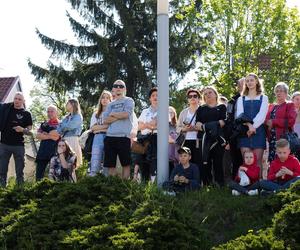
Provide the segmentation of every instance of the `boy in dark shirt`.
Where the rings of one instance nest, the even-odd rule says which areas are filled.
[[[192,163],[190,163],[191,155],[191,151],[188,147],[183,147],[178,150],[179,158],[179,162],[180,162],[173,170],[171,174],[170,181],[168,181],[163,184],[163,188],[169,190],[169,191],[180,192],[199,189],[199,180],[200,182],[199,170],[198,166]]]

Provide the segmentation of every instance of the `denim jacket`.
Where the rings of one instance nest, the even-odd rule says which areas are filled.
[[[63,137],[80,136],[80,135],[82,131],[83,119],[81,114],[70,114],[66,116],[59,125],[57,129],[58,133]]]

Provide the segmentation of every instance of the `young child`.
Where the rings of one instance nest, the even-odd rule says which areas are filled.
[[[249,195],[257,195],[258,193],[257,184],[255,184],[259,181],[259,177],[260,169],[257,165],[257,161],[256,156],[253,151],[246,151],[243,155],[243,165],[239,167],[238,173],[234,181],[230,182],[229,186],[232,190],[232,195],[248,194]]]
[[[276,143],[276,150],[277,158],[271,162],[269,172],[266,180],[260,181],[260,185],[261,189],[274,192],[285,189],[289,188],[291,184],[300,179],[300,164],[297,158],[290,154],[290,147],[289,142],[285,139],[279,139]]]
[[[163,188],[169,190],[169,191],[180,192],[191,190],[195,190],[199,188],[199,180],[200,182],[199,170],[198,166],[192,163],[190,163],[191,155],[191,151],[189,148],[185,147],[181,147],[178,151],[179,157],[179,164],[173,169],[170,177],[170,181],[168,181],[163,184]]]

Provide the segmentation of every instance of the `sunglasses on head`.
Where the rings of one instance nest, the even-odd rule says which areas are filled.
[[[113,88],[118,88],[122,89],[126,87],[125,86],[121,84],[113,84]]]
[[[193,95],[188,95],[188,99],[195,98],[195,99],[199,97],[198,96],[197,94],[191,94]]]

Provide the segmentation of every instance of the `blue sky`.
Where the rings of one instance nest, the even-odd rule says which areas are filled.
[[[66,16],[66,10],[70,10],[69,5],[66,0],[0,0],[0,76],[4,77],[20,75],[23,88],[27,101],[27,105],[30,105],[29,93],[34,84],[34,78],[31,74],[27,64],[27,58],[29,58],[38,65],[45,66],[50,56],[50,52],[42,45],[35,32],[36,27],[43,33],[53,38],[68,41],[72,43],[76,41],[74,38]],[[286,0],[290,6],[298,6],[300,9],[300,0]],[[190,75],[186,81],[189,81],[194,76]]]

